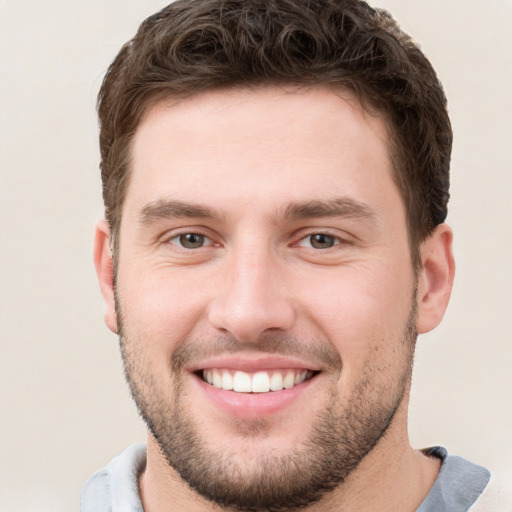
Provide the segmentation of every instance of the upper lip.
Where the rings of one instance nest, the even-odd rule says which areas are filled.
[[[245,356],[222,356],[198,362],[189,368],[189,371],[194,372],[206,369],[224,369],[241,370],[247,372],[255,372],[268,370],[289,369],[299,369],[315,371],[321,371],[321,367],[318,363],[308,362],[300,359],[280,356],[271,355],[255,356],[249,357]]]

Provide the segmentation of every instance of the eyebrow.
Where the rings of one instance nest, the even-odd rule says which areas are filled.
[[[165,199],[161,199],[156,201],[146,204],[139,213],[139,221],[143,224],[149,224],[154,221],[161,219],[184,218],[194,218],[220,220],[224,217],[219,211],[203,205],[187,203],[177,200]]]
[[[290,220],[294,221],[313,218],[342,217],[376,221],[378,217],[375,211],[368,205],[347,197],[342,197],[325,200],[316,200],[292,202],[277,214],[275,220],[286,221]],[[139,214],[139,222],[144,225],[160,219],[193,218],[222,221],[226,216],[220,211],[205,205],[189,203],[178,200],[168,199],[160,199],[144,205]]]
[[[376,213],[371,207],[366,204],[347,197],[341,197],[328,200],[315,200],[303,202],[294,202],[287,206],[283,213],[282,219],[299,220],[310,218],[339,217],[351,218],[376,221],[378,217]]]

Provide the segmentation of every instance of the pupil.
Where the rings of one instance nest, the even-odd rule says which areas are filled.
[[[180,235],[180,241],[181,245],[186,248],[197,248],[202,246],[204,242],[204,236],[199,234],[189,233],[190,234]]]
[[[314,248],[318,248],[323,249],[332,247],[334,244],[334,239],[332,236],[323,234],[315,234],[317,235],[312,235],[311,240],[311,244]]]

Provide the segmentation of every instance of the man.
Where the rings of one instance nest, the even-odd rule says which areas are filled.
[[[147,445],[134,445],[89,480],[82,493],[81,511],[286,511],[448,511],[483,510],[493,494],[490,472],[439,448],[413,451],[407,436],[407,409],[416,336],[437,327],[448,304],[454,273],[451,230],[446,224],[451,133],[444,94],[430,63],[387,14],[356,0],[179,0],[146,20],[110,66],[99,95],[101,165],[106,219],[96,229],[95,261],[110,329],[119,334],[127,382],[148,430]]]

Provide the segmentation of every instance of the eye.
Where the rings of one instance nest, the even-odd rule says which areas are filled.
[[[339,238],[332,235],[327,234],[323,233],[315,233],[306,237],[302,239],[298,245],[305,247],[310,247],[316,249],[328,249],[340,243]]]
[[[211,244],[211,240],[207,237],[199,233],[185,233],[176,236],[169,241],[171,244],[179,246],[186,249],[197,249]]]

